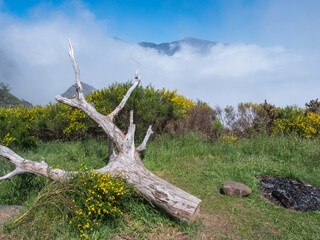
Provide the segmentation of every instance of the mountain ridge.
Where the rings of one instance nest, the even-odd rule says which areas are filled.
[[[198,39],[190,37],[186,37],[181,40],[179,40],[171,42],[166,42],[158,44],[150,42],[139,42],[138,45],[144,48],[149,48],[154,49],[158,51],[158,53],[165,55],[172,56],[176,53],[180,51],[182,47],[182,45],[186,45],[190,46],[194,48],[199,52],[201,53],[205,53],[209,51],[212,47],[218,44],[217,42],[214,42],[206,40]]]
[[[15,96],[7,91],[0,89],[0,107],[4,107],[6,108],[13,107],[17,107],[20,105],[27,106],[25,107],[31,108],[34,106],[29,102],[23,99],[20,99]]]
[[[72,97],[76,95],[76,91],[77,85],[75,84],[73,84],[63,93],[60,95],[63,97],[71,99]],[[95,91],[96,91],[96,89],[90,85],[83,82],[82,81],[83,93],[85,97],[89,95]]]

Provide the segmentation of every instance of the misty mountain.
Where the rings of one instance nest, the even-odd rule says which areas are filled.
[[[32,108],[33,106],[33,105],[27,101],[22,99],[21,100],[10,93],[9,92],[2,89],[0,89],[0,107],[6,107],[4,108],[13,107],[17,107],[20,105],[27,106],[25,107]]]
[[[74,84],[68,88],[63,94],[60,95],[63,97],[65,97],[70,99],[74,96],[76,95],[76,89],[77,85],[75,84]],[[97,90],[93,87],[83,82],[82,81],[83,92],[85,97],[89,95],[95,91]]]
[[[198,51],[199,53],[204,54],[210,51],[211,47],[215,46],[218,42],[214,42],[188,37],[181,40],[168,43],[163,43],[157,44],[149,42],[138,42],[139,46],[146,48],[151,48],[156,50],[161,54],[167,55],[170,56],[174,55],[175,53],[181,50],[182,45],[187,45]]]

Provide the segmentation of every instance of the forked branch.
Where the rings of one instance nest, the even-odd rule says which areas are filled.
[[[148,141],[150,136],[153,132],[151,126],[152,125],[150,125],[147,132],[145,137],[143,141],[139,147],[137,147],[137,151],[140,152],[144,151],[146,147],[146,145]]]
[[[139,71],[137,68],[135,76],[136,81],[135,82],[129,89],[125,95],[120,103],[113,112],[108,115],[108,116],[113,122],[114,117],[119,113],[126,103],[134,89],[138,86],[141,81],[141,76]]]
[[[0,181],[3,180],[10,180],[15,176],[19,174],[26,173],[30,173],[44,176],[53,180],[65,179],[67,176],[67,172],[63,170],[59,169],[54,169],[50,167],[49,167],[47,163],[43,161],[39,163],[40,162],[37,162],[26,159],[23,158],[8,148],[0,145],[0,156],[2,156],[8,160],[10,162],[16,166],[15,170],[9,173],[4,176],[0,177]],[[72,174],[72,171],[68,173]]]
[[[138,86],[141,81],[141,76],[139,71],[137,68],[135,76],[136,82],[130,87],[120,103],[115,109],[115,110],[108,115],[109,119],[110,118],[112,122],[114,119],[122,109],[131,95],[131,94],[136,87]],[[113,143],[112,139],[109,138],[108,145],[108,149],[109,157],[115,154],[114,150]]]

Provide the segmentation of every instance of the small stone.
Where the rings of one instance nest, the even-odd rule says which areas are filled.
[[[233,196],[242,197],[247,196],[252,192],[250,188],[247,186],[241,183],[236,182],[232,181],[225,181],[223,184],[223,191],[226,195]]]

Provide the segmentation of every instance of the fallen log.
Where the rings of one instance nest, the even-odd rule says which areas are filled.
[[[164,211],[171,216],[180,220],[190,222],[194,220],[198,213],[201,200],[160,178],[148,170],[142,163],[139,153],[145,149],[148,140],[152,132],[151,125],[141,145],[136,148],[134,143],[135,125],[133,122],[133,111],[130,112],[130,124],[127,134],[124,134],[113,122],[114,117],[121,111],[134,89],[138,86],[141,80],[139,71],[137,71],[135,77],[136,81],[130,88],[119,105],[113,112],[108,115],[103,115],[96,110],[93,105],[87,102],[84,98],[82,84],[81,85],[79,70],[75,61],[73,47],[69,39],[69,55],[75,74],[75,78],[77,86],[77,95],[72,99],[68,99],[57,95],[55,99],[59,102],[78,109],[84,112],[100,126],[108,136],[109,140],[108,148],[110,157],[108,164],[103,168],[92,170],[101,173],[120,174],[130,183],[136,186],[136,189],[140,191],[151,203]],[[16,166],[15,170],[1,177],[0,180],[9,180],[18,174],[29,173],[41,175],[56,181],[59,180],[64,180],[77,173],[58,169],[54,169],[45,162],[37,162],[23,158],[8,148],[0,145],[0,156],[2,156]],[[112,144],[114,143],[118,151],[117,155]]]

